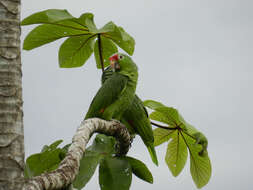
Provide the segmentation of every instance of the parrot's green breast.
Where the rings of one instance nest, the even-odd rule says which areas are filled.
[[[120,60],[119,63],[120,69],[114,72],[110,72],[110,77],[105,81],[93,99],[90,106],[88,111],[84,119],[95,117],[101,118],[107,120],[115,119],[120,120],[124,112],[132,102],[134,96],[138,78],[138,73],[136,64],[132,60],[129,56],[122,54],[119,55],[124,55],[124,59]]]
[[[154,147],[154,138],[152,128],[150,121],[148,117],[148,113],[141,100],[137,95],[135,95],[132,101],[132,102],[124,112],[121,118],[121,122],[126,126],[131,134],[137,134],[141,137],[149,152],[153,162],[154,162],[157,166],[158,162],[156,154]],[[110,80],[113,75],[112,69],[109,67],[103,72],[102,79],[102,84],[106,83],[107,80]]]

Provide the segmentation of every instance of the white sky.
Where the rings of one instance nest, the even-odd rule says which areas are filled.
[[[70,1],[52,0],[37,1],[33,0],[22,0],[22,18],[38,11],[52,8],[67,9],[75,16],[89,11],[95,14],[95,21],[99,27],[111,20],[125,28],[136,40],[136,48],[133,58],[139,68],[139,81],[136,93],[143,99],[153,99],[178,109],[184,117],[188,121],[205,134],[209,140],[209,154],[212,161],[213,175],[209,183],[203,190],[239,190],[251,190],[253,185],[252,139],[253,123],[252,111],[253,83],[253,56],[252,52],[253,48],[253,1],[247,0],[153,0],[109,0],[105,1],[97,0],[75,0]],[[22,51],[23,72],[24,112],[26,156],[39,151],[44,144],[48,144],[57,139],[62,139],[68,143],[85,114],[93,97],[100,85],[100,71],[96,70],[93,55],[84,67],[73,69],[58,69],[57,51],[62,40],[28,52]],[[136,139],[129,154],[141,159],[150,167],[154,177],[154,184],[151,185],[133,177],[132,190],[143,188],[147,190],[155,189],[163,189],[192,190],[196,189],[190,176],[189,163],[180,176],[176,178],[172,177],[164,162],[166,146],[159,147],[158,152],[160,164],[158,168],[153,165],[145,148],[140,139]],[[98,178],[94,176],[92,181],[87,185],[85,189],[98,189]],[[34,27],[23,27],[23,38]]]

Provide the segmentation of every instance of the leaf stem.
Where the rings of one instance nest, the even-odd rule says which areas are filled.
[[[98,44],[99,54],[101,65],[102,70],[104,73],[104,62],[102,53],[102,49],[101,38],[100,34],[98,34]]]
[[[171,127],[163,126],[159,124],[155,123],[151,121],[151,124],[159,128],[165,129],[168,130],[177,130],[178,128]]]

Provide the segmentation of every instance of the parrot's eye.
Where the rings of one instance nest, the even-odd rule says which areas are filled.
[[[123,56],[121,55],[120,54],[119,59],[123,59]]]

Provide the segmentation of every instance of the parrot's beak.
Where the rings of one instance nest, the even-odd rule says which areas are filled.
[[[116,54],[114,55],[109,58],[110,62],[110,65],[114,72],[115,72],[115,71],[120,69],[120,66],[118,62],[118,55]]]
[[[115,70],[119,70],[120,68],[120,64],[117,62],[114,63],[114,68]]]

